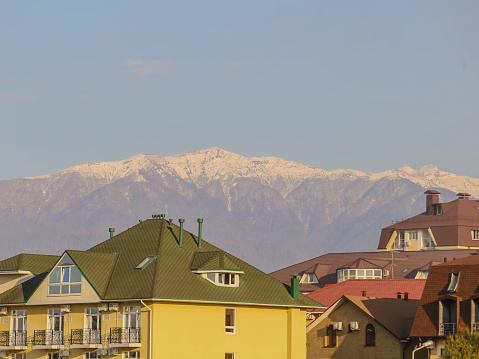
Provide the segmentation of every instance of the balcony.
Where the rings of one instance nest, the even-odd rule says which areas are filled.
[[[0,331],[0,350],[23,350],[27,349],[26,339],[27,335],[26,331]]]
[[[101,330],[81,329],[71,329],[71,348],[97,348],[101,347],[102,340],[101,339]]]
[[[454,335],[456,332],[456,323],[441,323],[439,329],[439,336],[445,336]]]
[[[33,345],[33,349],[60,349],[63,345],[63,331],[45,330],[35,330],[34,333]]]
[[[141,347],[140,328],[122,328],[116,327],[110,329],[110,347]]]
[[[472,333],[476,332],[479,328],[479,323],[472,323],[471,328],[471,333]]]

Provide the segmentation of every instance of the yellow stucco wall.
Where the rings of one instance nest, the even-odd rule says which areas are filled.
[[[226,353],[236,353],[236,359],[270,359],[305,359],[306,352],[305,310],[291,308],[248,306],[234,306],[218,304],[187,304],[168,302],[145,302],[153,309],[152,358],[182,359],[187,357],[214,359],[223,359]],[[0,331],[10,331],[12,327],[11,311],[15,309],[27,309],[27,334],[28,338],[27,359],[44,359],[48,352],[54,352],[59,350],[32,349],[34,330],[46,330],[48,308],[59,308],[61,305],[37,305],[9,306],[9,316],[0,317]],[[149,311],[137,301],[121,303],[118,321],[115,320],[115,312],[107,312],[109,320],[102,316],[102,338],[108,337],[111,327],[123,327],[123,310],[125,305],[141,305],[141,359],[148,359],[149,319]],[[93,351],[97,349],[71,349],[69,342],[71,329],[83,329],[85,322],[85,311],[87,307],[97,307],[98,303],[83,304],[79,303],[72,303],[70,313],[65,313],[64,334],[64,348],[70,348],[70,359],[82,359],[87,351]],[[225,308],[236,308],[236,333],[232,334],[225,334]],[[120,353],[136,348],[126,349],[122,348]],[[20,351],[8,351],[11,354]]]
[[[328,317],[324,319],[308,332],[307,337],[307,359],[313,359],[346,358],[390,359],[402,359],[402,348],[403,344],[384,328],[350,302],[346,302],[334,311]],[[325,347],[325,339],[327,327],[334,322],[343,322],[343,331],[337,331],[337,343],[336,347]],[[376,346],[365,346],[365,332],[366,326],[370,323],[374,325],[376,332]],[[360,331],[348,331],[348,325],[352,321],[358,321],[360,326]]]

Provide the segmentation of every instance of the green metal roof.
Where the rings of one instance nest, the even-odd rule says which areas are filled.
[[[287,287],[281,282],[241,260],[203,240],[201,250],[197,246],[198,238],[187,231],[183,231],[183,246],[179,247],[179,227],[173,224],[169,228],[166,219],[151,219],[142,222],[131,228],[85,251],[66,251],[101,298],[105,300],[145,299],[185,300],[194,301],[251,303],[269,305],[317,307],[324,307],[303,294],[296,301],[292,298]],[[0,294],[0,303],[21,303],[26,301],[47,274],[37,277]],[[242,271],[238,287],[227,287],[217,286],[192,270],[231,270]],[[149,255],[158,257],[141,271],[134,268]],[[51,255],[53,260],[47,271],[51,270],[60,257]],[[5,264],[5,268],[14,268],[14,260]],[[6,260],[0,263],[0,271],[3,264]]]
[[[60,257],[52,255],[48,255],[28,254],[23,253],[13,257],[0,261],[0,271],[9,271],[24,270],[32,272],[34,274],[38,274],[46,272],[50,270]]]

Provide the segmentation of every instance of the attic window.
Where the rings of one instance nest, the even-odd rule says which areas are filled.
[[[157,258],[157,256],[149,256],[147,257],[134,268],[140,270],[141,270],[147,267],[153,260]]]
[[[442,215],[442,208],[441,204],[438,204],[434,205],[434,215]]]
[[[48,287],[48,295],[81,295],[82,279],[80,270],[76,267],[71,259],[67,254],[62,259],[52,271],[49,276]]]
[[[201,273],[202,277],[213,283],[218,286],[237,287],[239,286],[239,274],[237,273],[223,272],[209,272],[205,273]]]
[[[303,283],[318,283],[318,280],[315,274],[313,273],[304,273],[302,277],[300,282]]]
[[[456,292],[458,284],[459,278],[459,272],[452,272],[450,278],[450,280],[449,285],[447,291],[450,292]]]

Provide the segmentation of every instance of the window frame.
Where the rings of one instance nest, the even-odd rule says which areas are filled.
[[[124,352],[124,358],[128,359],[132,358],[136,359],[140,359],[140,350],[134,350],[132,351],[128,351]],[[135,356],[132,356],[133,355]]]
[[[235,353],[225,353],[225,359],[235,359]]]
[[[233,335],[236,334],[236,308],[225,308],[225,334]],[[232,323],[228,324],[228,314],[229,310],[231,314],[232,313],[231,319],[232,317]]]
[[[370,323],[366,325],[365,332],[365,346],[368,347],[375,347],[376,345],[376,333],[375,326],[371,323]]]
[[[479,240],[479,230],[473,230],[475,229],[471,230],[471,236],[472,240]]]
[[[459,283],[460,277],[460,272],[451,272],[450,274],[450,278],[447,290],[448,291],[446,292],[453,293],[457,292],[457,288]]]
[[[202,277],[217,286],[230,287],[239,287],[239,281],[240,273],[228,271],[209,271],[200,273]],[[212,274],[214,275],[214,279],[211,278]]]
[[[48,289],[47,296],[78,296],[82,294],[82,280],[83,276],[80,270],[73,262],[69,256],[65,255],[50,273],[48,277]],[[60,271],[58,281],[54,280],[54,274],[56,271]],[[72,276],[79,276],[79,281],[72,281]],[[72,292],[72,287],[76,289],[79,288],[79,292]],[[67,271],[68,273],[68,280],[64,281]],[[69,264],[62,263],[66,259],[70,259],[66,261]],[[54,288],[58,288],[58,292],[53,290]],[[64,289],[69,291],[63,293]]]
[[[337,347],[337,330],[335,329],[334,328],[333,324],[331,324],[326,327],[326,333],[325,338],[324,347],[328,348],[332,348]]]

